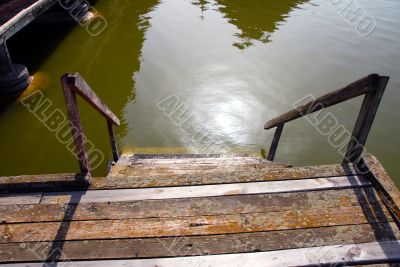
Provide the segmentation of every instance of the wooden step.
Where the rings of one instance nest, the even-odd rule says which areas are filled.
[[[101,261],[76,261],[70,264],[79,267],[110,267],[108,266],[123,267],[131,266],[140,267],[155,267],[200,266],[234,267],[251,266],[274,266],[278,267],[297,266],[344,266],[357,264],[367,264],[385,262],[395,263],[400,261],[400,256],[398,252],[400,247],[400,241],[387,241],[383,242],[376,242],[357,244],[326,246],[285,250],[251,253],[244,253],[221,255],[214,255],[194,257],[176,257],[166,258],[144,259],[119,260]],[[23,266],[38,267],[42,267],[44,263],[31,263]],[[16,264],[5,264],[4,267],[16,267]],[[58,266],[51,262],[49,266]]]
[[[163,156],[158,159],[142,156],[134,163],[129,159],[119,162],[129,175],[112,177],[92,178],[91,183],[71,191],[56,186],[57,190],[27,193],[2,194],[0,198],[0,263],[33,266],[37,263],[71,261],[78,266],[193,266],[193,260],[201,259],[209,266],[256,266],[254,262],[262,262],[274,266],[346,262],[357,264],[394,261],[398,260],[400,253],[397,242],[400,238],[396,210],[388,200],[397,200],[398,193],[391,183],[377,183],[386,177],[375,161],[372,177],[357,172],[349,165],[310,166],[304,167],[272,166],[260,159],[242,156],[242,163],[236,163],[236,157],[212,159],[198,156],[188,163],[186,158],[170,158]],[[31,176],[15,177],[14,184],[21,183],[25,189],[30,184],[49,182],[48,177],[55,185],[75,178],[68,175],[54,176]]]

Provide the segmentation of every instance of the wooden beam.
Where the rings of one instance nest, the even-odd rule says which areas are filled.
[[[147,167],[140,167],[136,166],[132,168],[129,164],[125,165],[120,165],[121,161],[112,168],[107,178],[98,178],[92,179],[90,189],[111,189],[134,188],[181,186],[215,184],[225,184],[243,182],[252,182],[273,181],[290,180],[342,176],[352,176],[357,174],[356,170],[350,165],[330,165],[312,166],[288,168],[272,168],[268,165],[260,164],[253,164],[251,168],[244,165],[236,165],[227,167],[221,164],[221,168],[206,170],[206,168],[197,166],[190,167],[190,165],[173,167],[163,166],[154,166],[158,169],[150,169]]]
[[[97,111],[109,121],[116,125],[120,126],[120,121],[117,117],[101,100],[97,95],[89,86],[86,82],[80,75],[79,73],[68,73],[62,76],[63,85],[65,85],[71,90],[72,90],[79,95],[89,104]]]
[[[357,119],[346,153],[343,162],[345,164],[350,162],[354,163],[358,162],[363,151],[371,128],[374,120],[382,98],[389,80],[389,77],[380,76],[375,82],[376,83],[372,85],[376,90],[369,92],[366,94]]]
[[[334,91],[307,103],[282,115],[271,120],[266,123],[264,127],[267,130],[273,128],[309,114],[313,113],[320,110],[359,96],[376,89],[373,85],[376,84],[376,80],[380,77],[376,74],[372,74],[354,82],[347,86],[341,89]]]
[[[369,172],[365,176],[367,177],[377,191],[382,200],[385,204],[388,209],[394,214],[398,222],[400,222],[400,192],[398,188],[394,183],[376,157],[370,154],[366,154],[362,159],[360,163],[360,169],[365,169]]]
[[[90,165],[86,148],[85,139],[81,122],[76,95],[74,91],[70,90],[70,87],[68,79],[61,79],[65,101],[69,120],[71,124],[71,128],[73,139],[75,146],[75,153],[78,160],[79,165],[81,174],[90,176]]]
[[[86,191],[80,191],[53,193],[44,193],[41,203],[45,204],[60,203],[78,203],[120,201],[129,201],[159,199],[170,199],[219,196],[230,195],[272,193],[297,192],[302,191],[310,191],[331,189],[356,188],[370,186],[370,183],[364,178],[360,176],[354,176],[350,177],[336,177],[281,181],[246,183],[215,185],[190,186],[184,187],[168,187],[135,189],[104,190]],[[0,197],[0,204],[3,202]]]
[[[0,243],[72,240],[136,238],[184,236],[243,233],[312,228],[329,226],[346,225],[353,225],[369,223],[384,223],[393,221],[387,210],[375,211],[358,207],[342,207],[332,209],[277,212],[223,215],[211,215],[190,217],[168,218],[157,218],[114,220],[79,221],[63,222],[22,223],[12,224],[0,224]]]
[[[260,252],[311,247],[354,244],[394,240],[400,238],[400,232],[395,223],[382,223],[380,224],[366,224],[338,226],[291,230],[221,235],[154,238],[134,239],[98,240],[72,241],[38,242],[12,243],[0,244],[0,262],[15,262],[73,260],[92,260],[125,259],[165,257],[180,257],[210,255],[233,253],[243,253]],[[54,253],[56,249],[62,247],[62,254]],[[40,253],[35,249],[40,247]],[[380,229],[375,235],[376,229]]]
[[[43,194],[41,193],[31,193],[27,194],[2,194],[0,197],[0,205],[7,205],[26,204],[38,204],[41,200]]]
[[[251,253],[245,253],[191,257],[158,258],[154,259],[122,260],[100,261],[77,261],[73,262],[74,266],[81,267],[107,267],[111,266],[120,267],[132,266],[139,267],[151,267],[202,266],[236,267],[251,266],[274,266],[278,267],[295,266],[314,266],[322,264],[329,265],[335,265],[383,263],[394,263],[400,261],[400,241],[386,241],[382,242],[375,242],[358,244],[325,246],[318,247]],[[33,267],[42,267],[44,263],[29,263],[28,266]],[[5,264],[4,267],[13,267],[19,265],[9,264]],[[57,266],[57,263],[48,263],[49,267]]]
[[[109,136],[112,152],[114,162],[118,162],[119,158],[119,154],[117,146],[116,138],[115,133],[114,131],[112,122],[111,122],[107,120],[107,125]]]
[[[63,204],[10,205],[0,206],[1,222],[8,223],[64,221],[119,219],[162,218],[169,218],[211,215],[221,215],[255,213],[331,209],[343,207],[362,206],[368,207],[370,205],[372,210],[379,210],[383,205],[373,188],[356,188],[337,190],[331,190],[277,194],[264,194],[210,197],[200,198],[153,200],[95,203]],[[64,218],[67,210],[74,210],[73,215]]]
[[[267,159],[270,161],[274,161],[275,156],[280,139],[281,135],[283,130],[284,124],[281,124],[277,126],[273,139],[271,145]]]

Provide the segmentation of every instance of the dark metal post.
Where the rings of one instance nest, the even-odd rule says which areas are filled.
[[[115,133],[113,127],[113,123],[107,120],[107,124],[110,141],[112,150],[113,158],[114,162],[117,162],[119,159],[119,155],[116,142]]]
[[[274,160],[277,149],[280,139],[283,129],[284,124],[281,124],[277,126],[273,139],[271,145],[267,159],[270,161],[272,161]]]

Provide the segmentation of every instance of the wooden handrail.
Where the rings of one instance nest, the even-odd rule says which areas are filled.
[[[365,94],[365,97],[352,134],[343,163],[356,162],[359,160],[361,155],[378,108],[389,79],[389,77],[383,76],[376,74],[371,74],[341,89],[334,91],[316,99],[298,107],[267,122],[264,127],[266,130],[277,127],[267,159],[273,161],[281,135],[285,123],[289,122],[320,110],[346,101]]]
[[[85,144],[85,140],[81,123],[79,110],[78,109],[76,94],[80,96],[97,111],[106,119],[114,162],[118,161],[119,157],[113,125],[120,126],[120,121],[117,117],[100,99],[80,75],[79,73],[66,73],[61,78],[62,86],[67,109],[68,116],[71,124],[73,138],[81,172],[85,176],[90,176],[91,169]]]

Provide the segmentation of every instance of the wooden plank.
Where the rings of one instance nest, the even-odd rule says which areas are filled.
[[[0,205],[6,205],[25,204],[38,204],[40,201],[42,197],[42,193],[36,193],[32,194],[8,194],[0,195]]]
[[[381,224],[366,224],[318,228],[268,232],[247,233],[224,235],[157,238],[77,241],[37,242],[13,243],[0,244],[0,262],[7,262],[73,260],[89,260],[120,259],[166,257],[211,255],[233,253],[243,253],[258,252],[333,245],[342,245],[394,240],[400,238],[400,232],[395,223],[385,223]],[[62,248],[62,253],[57,253],[58,248]]]
[[[350,225],[379,222],[391,222],[392,218],[387,211],[381,210],[374,211],[359,207],[345,207],[332,209],[295,211],[243,214],[209,216],[202,216],[171,218],[157,218],[114,220],[79,221],[7,224],[0,224],[0,243],[67,240],[81,240],[104,239],[159,237],[174,236],[184,236],[241,233],[258,232],[322,227],[327,226]]]
[[[157,170],[147,170],[139,168],[117,168],[115,166],[110,174],[107,178],[92,179],[90,189],[107,189],[130,188],[162,187],[169,186],[182,186],[212,184],[225,184],[243,182],[255,182],[268,181],[291,180],[308,178],[329,177],[342,176],[346,175],[350,176],[357,173],[351,165],[331,165],[313,166],[290,168],[265,168],[261,165],[257,165],[255,170],[235,168],[231,167],[220,171],[210,172],[194,170],[192,171],[187,170],[180,172],[166,168],[161,168]]]
[[[137,189],[102,190],[86,191],[76,191],[66,192],[44,193],[41,204],[69,203],[108,202],[161,199],[204,197],[247,194],[276,193],[323,190],[330,189],[358,188],[359,187],[370,186],[369,182],[361,176],[350,176],[348,177],[334,177],[297,180],[262,182],[215,185],[205,185],[197,186],[175,187],[145,188]]]
[[[155,267],[198,266],[240,267],[247,266],[313,266],[321,264],[364,264],[375,263],[400,262],[400,241],[386,241],[384,242],[377,242],[357,244],[327,246],[263,252],[251,253],[244,253],[220,255],[199,256],[148,259],[100,261],[79,261],[73,262],[74,266],[83,267],[100,267],[117,266],[125,267],[129,266],[142,267]],[[27,266],[36,267],[42,267],[43,263],[32,263]],[[8,267],[17,266],[12,264],[5,264],[4,266]],[[56,263],[49,263],[49,266],[57,266]]]
[[[89,187],[89,183],[83,180],[79,180],[75,178],[75,174],[50,174],[46,175],[29,175],[10,177],[0,177],[0,193],[22,193],[27,192],[31,193],[36,192],[46,192],[74,190],[84,190]]]
[[[165,158],[159,159],[138,159],[134,157],[124,158],[132,164],[144,164],[142,165],[151,164],[206,164],[210,164],[215,165],[213,164],[230,163],[232,164],[237,163],[237,164],[244,163],[269,163],[273,164],[273,163],[264,159],[257,157],[239,157],[229,158],[225,157],[215,158],[181,158],[163,159]]]
[[[178,199],[132,201],[122,202],[96,203],[64,204],[15,205],[8,205],[0,206],[1,222],[6,223],[37,222],[43,222],[69,220],[90,220],[113,219],[154,218],[166,218],[208,215],[220,215],[254,213],[328,209],[357,206],[371,206],[373,210],[382,209],[382,204],[373,188],[361,188],[357,189],[331,190],[277,194],[268,194],[225,196],[217,197]]]
[[[172,153],[166,154],[150,154],[152,153],[142,154],[124,153],[124,156],[129,157],[133,157],[137,159],[169,159],[190,158],[228,158],[249,157],[255,157],[256,154],[233,153],[225,153],[213,154],[191,153],[186,153],[176,154]]]
[[[389,210],[394,214],[400,223],[400,192],[398,188],[394,183],[376,157],[370,154],[366,154],[362,159],[360,168],[364,168],[367,172],[366,176],[374,186],[378,192],[382,200],[386,205]]]
[[[16,183],[39,183],[52,181],[57,182],[57,181],[74,180],[76,174],[72,173],[66,173],[64,174],[53,174],[31,175],[12,176],[4,177],[0,177],[0,186],[5,184]]]
[[[351,166],[345,168],[339,164],[290,168],[285,167],[281,168],[271,169],[268,165],[260,164],[252,164],[247,167],[243,166],[226,169],[226,166],[198,168],[188,165],[175,168],[168,166],[168,168],[146,167],[141,167],[129,168],[129,164],[123,166],[117,164],[107,178],[103,177],[98,177],[90,179],[91,183],[88,190],[151,187],[176,186],[210,184],[221,184],[242,182],[263,181],[295,179],[299,179],[319,177],[329,177],[349,175],[353,175],[357,173]],[[0,177],[0,192],[5,193],[39,191],[69,191],[82,189],[88,186],[76,183],[74,174],[50,174],[48,175],[32,175],[5,177]],[[117,166],[121,166],[118,170]]]
[[[358,80],[343,88],[332,92],[320,97],[315,100],[301,106],[286,113],[267,122],[263,128],[267,130],[297,119],[306,115],[337,104],[356,97],[377,89],[373,86],[380,76],[376,74],[372,74]]]

